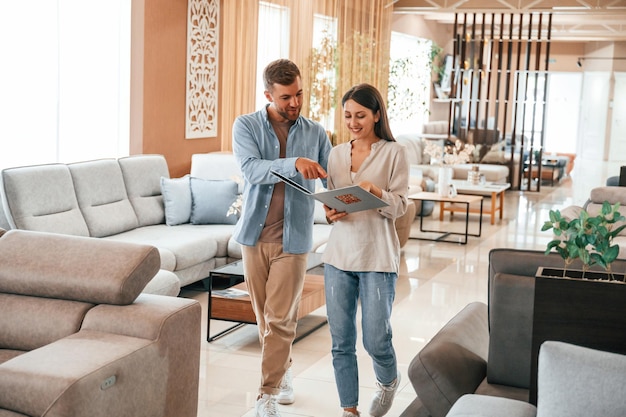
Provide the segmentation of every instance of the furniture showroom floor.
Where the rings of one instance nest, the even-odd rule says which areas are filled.
[[[412,239],[404,246],[393,314],[394,343],[402,376],[401,387],[388,416],[398,417],[416,395],[406,374],[408,365],[414,356],[437,331],[454,315],[471,301],[487,301],[487,262],[490,249],[500,247],[543,250],[551,237],[550,232],[540,232],[550,209],[560,209],[572,204],[583,205],[591,189],[604,184],[607,177],[619,174],[620,163],[576,160],[571,176],[563,180],[559,186],[542,185],[540,193],[508,190],[503,220],[496,220],[495,226],[483,221],[482,237],[470,239],[467,245],[441,242],[429,242]],[[255,325],[247,325],[211,343],[206,342],[206,322],[202,323],[199,406],[198,417],[254,417],[253,409],[260,377],[260,350]],[[341,415],[332,367],[328,327],[324,326],[295,344],[293,350],[293,371],[296,400],[294,404],[280,407],[282,417],[332,417]],[[371,363],[360,343],[358,347],[360,378],[360,410],[366,414],[375,385]],[[182,296],[194,298],[202,303],[204,320],[206,320],[207,298],[206,292],[183,290]],[[425,224],[433,227],[439,222],[438,207]],[[211,331],[230,326],[229,322],[215,321],[211,323]],[[413,231],[419,232],[419,219],[413,223]],[[461,215],[452,222],[462,226]],[[470,215],[470,223],[477,222],[477,215]],[[326,314],[323,307],[312,314]]]

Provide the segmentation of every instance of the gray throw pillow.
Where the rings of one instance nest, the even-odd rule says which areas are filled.
[[[173,179],[162,177],[160,181],[165,211],[165,218],[167,226],[173,226],[190,222],[192,200],[191,196],[190,181],[190,177],[187,175],[181,178]]]
[[[235,181],[229,180],[208,180],[192,177],[190,179],[192,200],[191,219],[191,224],[235,224],[240,216],[237,215],[228,215],[228,211],[238,197],[238,185]]]

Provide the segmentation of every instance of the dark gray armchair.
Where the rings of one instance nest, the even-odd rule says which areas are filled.
[[[563,267],[563,261],[555,252],[546,256],[543,251],[508,249],[494,249],[489,253],[488,291],[488,306],[480,302],[471,303],[450,320],[413,359],[407,371],[420,403],[420,407],[414,406],[413,411],[402,415],[444,417],[452,406],[462,395],[473,393],[519,400],[528,402],[531,377],[532,331],[535,274],[538,267]],[[626,261],[615,261],[620,263],[619,269],[626,267]]]

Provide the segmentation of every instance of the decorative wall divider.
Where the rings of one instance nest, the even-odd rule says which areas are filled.
[[[537,177],[541,179],[541,164],[544,139],[550,48],[550,35],[552,28],[552,14],[535,14],[457,13],[455,17],[451,83],[449,95],[449,127],[452,134],[477,144],[489,145],[507,139],[507,160],[513,189],[531,189],[533,171],[532,166],[536,165],[538,169]],[[537,180],[536,190],[540,191],[541,181]]]
[[[186,99],[185,135],[187,139],[217,137],[218,74],[218,67],[219,45],[218,41],[219,31],[219,0],[188,0],[187,43]]]

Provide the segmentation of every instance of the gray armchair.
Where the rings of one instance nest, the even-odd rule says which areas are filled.
[[[471,303],[449,321],[411,361],[408,371],[409,378],[423,407],[405,415],[422,416],[424,411],[433,417],[445,417],[455,403],[465,394],[479,394],[528,402],[531,382],[532,330],[534,299],[535,274],[538,267],[563,267],[563,260],[555,253],[544,255],[543,251],[508,249],[492,249],[489,256],[488,287],[488,306],[481,302]],[[616,268],[626,268],[626,261],[617,260]]]
[[[542,344],[539,354],[538,393],[538,402],[536,407],[526,402],[490,396],[471,394],[465,395],[458,400],[451,409],[446,417],[587,417],[591,416],[622,417],[626,414],[626,397],[623,392],[626,381],[626,356],[555,341],[547,341]]]

